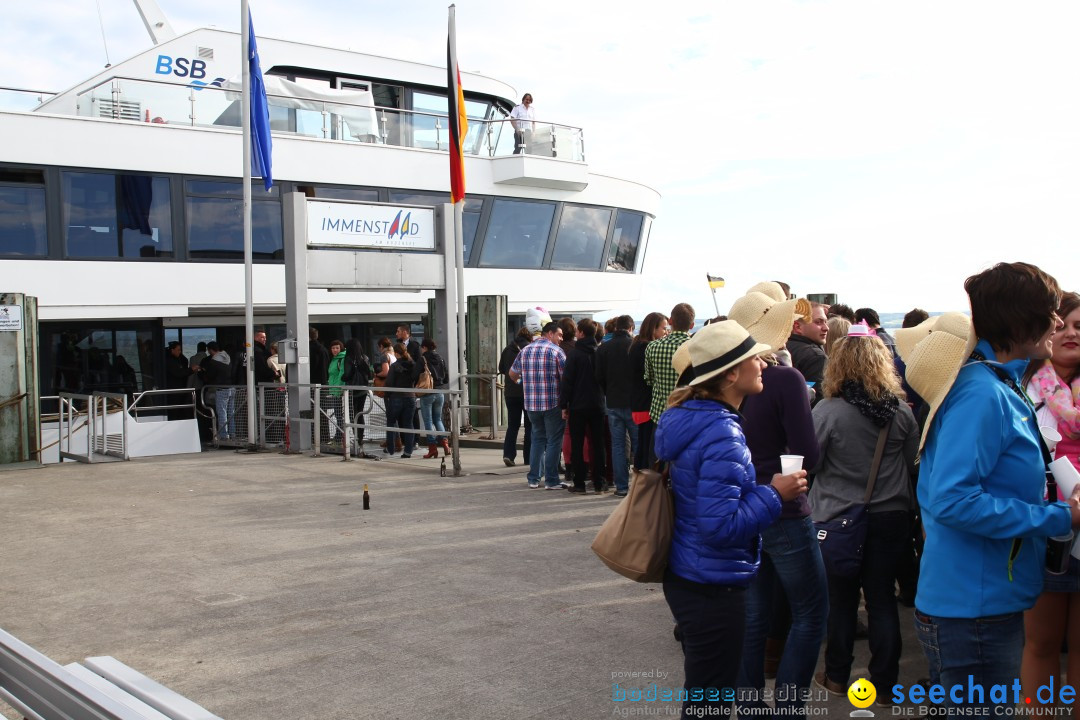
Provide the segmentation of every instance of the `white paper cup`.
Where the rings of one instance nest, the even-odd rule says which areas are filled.
[[[802,468],[804,457],[800,455],[780,455],[781,465],[781,475],[789,475]]]
[[[1059,432],[1054,427],[1046,426],[1040,426],[1039,430],[1042,436],[1045,441],[1050,452],[1053,453],[1057,444],[1062,438]]]

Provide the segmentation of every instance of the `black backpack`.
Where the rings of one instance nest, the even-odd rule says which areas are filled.
[[[351,356],[347,356],[348,363],[344,375],[343,380],[346,385],[357,386],[369,386],[372,384],[373,374],[369,360],[366,356],[355,357]]]

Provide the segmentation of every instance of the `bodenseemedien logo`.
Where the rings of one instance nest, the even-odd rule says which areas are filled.
[[[875,717],[875,713],[867,709],[875,701],[877,694],[875,686],[869,681],[864,678],[860,678],[853,682],[850,686],[847,694],[849,701],[856,709],[850,713],[850,717]]]

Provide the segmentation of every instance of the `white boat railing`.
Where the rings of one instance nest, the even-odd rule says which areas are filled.
[[[267,93],[273,133],[325,139],[444,151],[449,149],[449,121],[446,113],[427,112],[341,102],[326,102]],[[114,77],[77,94],[77,114],[81,116],[194,127],[240,127],[239,94],[235,89],[209,85],[194,87],[137,78]],[[582,128],[550,122],[536,122],[521,147],[517,147],[509,118],[470,118],[464,148],[468,155],[506,156],[517,153],[583,162],[585,158]],[[281,124],[288,124],[289,130],[278,129]]]

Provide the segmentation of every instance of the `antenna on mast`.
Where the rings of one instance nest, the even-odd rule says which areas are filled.
[[[155,0],[133,0],[136,7],[153,42],[157,45],[175,38],[176,34]]]

